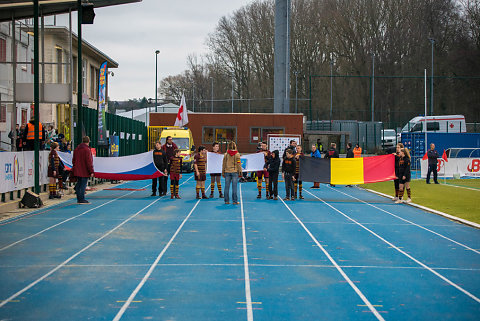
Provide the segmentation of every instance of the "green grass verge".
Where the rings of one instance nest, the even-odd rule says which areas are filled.
[[[480,223],[480,179],[473,179],[455,180],[449,179],[444,185],[444,180],[439,180],[440,185],[431,184],[427,185],[424,180],[411,180],[412,202],[455,216],[474,222]],[[389,195],[394,196],[394,185],[392,181],[360,185],[361,187],[383,193]],[[472,189],[463,188],[461,187],[467,187]]]

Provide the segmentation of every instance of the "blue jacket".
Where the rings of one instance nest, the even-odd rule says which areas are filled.
[[[316,158],[321,158],[321,155],[318,149],[316,151],[311,153],[311,157]]]

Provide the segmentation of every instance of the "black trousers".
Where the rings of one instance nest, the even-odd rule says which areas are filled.
[[[277,197],[278,195],[278,178],[279,172],[269,172],[269,183],[268,187],[269,195]]]
[[[167,181],[168,177],[166,176],[162,176],[157,178],[152,179],[152,192],[156,192],[157,188],[157,179],[158,181],[158,190],[159,194],[166,194],[167,192]]]
[[[285,173],[284,176],[286,192],[286,196],[287,198],[294,197],[294,192],[293,175],[289,173]]]
[[[435,183],[437,183],[437,164],[431,164],[433,165],[428,165],[428,169],[426,181],[428,184],[430,180],[430,176],[433,171],[433,178]]]

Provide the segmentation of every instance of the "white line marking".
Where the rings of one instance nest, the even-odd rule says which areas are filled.
[[[374,232],[355,220],[336,208],[315,195],[307,190],[307,192],[328,206],[348,219],[354,222],[358,225],[390,246],[395,249],[426,269],[457,289],[465,294],[474,300],[478,303],[480,303],[480,299],[466,290],[451,281],[447,278],[435,271],[434,270],[407,253]]]
[[[249,271],[249,266],[247,249],[247,245],[245,225],[244,212],[242,192],[242,184],[240,184],[240,198],[241,212],[242,228],[243,250],[244,265],[245,283],[246,304],[247,312],[247,321],[253,321],[253,312],[251,294],[250,282]]]
[[[201,200],[200,198],[195,204],[192,209],[183,221],[174,234],[153,263],[143,278],[131,294],[122,307],[116,315],[113,320],[116,321],[121,319],[126,310],[152,273],[158,264],[158,263],[163,256],[166,251],[169,247],[193,212]]]
[[[70,264],[63,267],[66,268],[99,268],[112,267],[116,268],[143,267],[147,267],[152,264]],[[190,267],[201,266],[210,266],[214,267],[219,266],[244,266],[244,264],[234,263],[159,263],[157,266],[167,267],[172,266],[186,266]],[[335,265],[305,264],[258,264],[252,263],[248,266],[265,267],[300,267],[323,268],[335,268]],[[425,269],[420,266],[378,266],[358,265],[360,266],[352,265],[338,265],[342,268],[354,268],[377,269],[412,269],[414,270]],[[57,265],[9,265],[2,265],[0,268],[43,268],[54,267]],[[432,269],[437,270],[460,271],[480,271],[480,268],[464,268],[442,267],[432,267]]]
[[[131,220],[146,209],[154,204],[160,200],[159,198],[149,204],[136,213],[131,216],[115,227],[102,236],[85,247],[73,255],[53,269],[25,287],[0,303],[0,308],[6,304],[31,288],[48,277],[67,264],[79,255],[103,239]]]
[[[397,218],[403,221],[418,227],[422,229],[432,233],[438,236],[456,244],[465,248],[478,254],[480,254],[480,251],[474,249],[466,245],[456,241],[441,234],[418,224],[403,218],[399,216],[388,211],[378,207],[370,203],[364,201],[358,198],[333,188],[329,187],[329,188],[334,190],[340,193],[350,197],[358,201],[368,205],[381,211]]]
[[[90,209],[78,215],[72,217],[42,230],[37,233],[34,234],[19,240],[15,242],[1,248],[0,247],[0,252],[5,250],[22,242],[39,235],[47,231],[65,223],[75,219],[84,215],[94,210],[104,206],[117,200],[136,192],[137,191],[133,191],[119,197],[104,203],[100,205]],[[149,185],[144,186],[145,187]]]
[[[384,319],[376,309],[359,289],[351,280],[343,270],[318,241],[314,236],[284,201],[281,197],[280,199],[282,202],[299,223],[311,238],[327,257],[329,260],[335,267],[339,272],[361,299],[368,307],[373,314],[375,315],[378,320],[385,321]]]
[[[447,183],[445,184],[441,184],[445,186],[449,186],[453,187],[466,189],[476,191],[480,191],[480,189],[476,188],[461,186]]]

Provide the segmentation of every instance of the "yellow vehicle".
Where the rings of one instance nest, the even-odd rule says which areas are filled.
[[[190,129],[186,127],[166,126],[148,126],[149,140],[149,145],[150,149],[153,149],[156,141],[160,140],[162,145],[166,143],[166,138],[171,135],[173,141],[181,152],[181,155],[183,159],[183,163],[182,170],[190,172],[193,171],[193,160],[195,148],[194,143],[193,137],[192,133]]]

